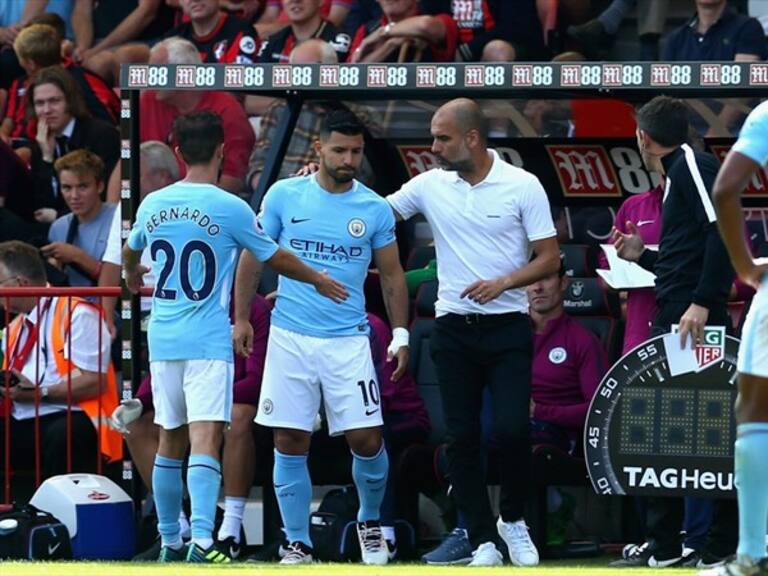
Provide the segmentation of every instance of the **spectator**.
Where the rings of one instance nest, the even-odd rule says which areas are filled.
[[[146,43],[150,43],[160,37],[172,27],[173,13],[161,0],[74,0],[72,15],[76,45],[73,57],[76,62],[95,72],[111,84],[115,84],[119,76],[119,64],[146,61]]]
[[[67,154],[56,161],[55,166],[62,196],[71,212],[60,217],[52,224],[49,233],[49,244],[42,248],[42,252],[51,264],[67,272],[70,286],[93,286],[97,283],[102,267],[101,260],[106,248],[108,236],[116,205],[103,203],[101,197],[104,187],[104,164],[98,156],[90,151],[81,149]]]
[[[417,0],[379,0],[384,15],[363,25],[357,30],[350,49],[351,62],[454,62],[459,31],[455,21],[447,14],[442,13],[436,16],[421,15]]]
[[[378,0],[355,0],[348,15],[344,21],[342,29],[352,36],[357,30],[361,26],[370,21],[380,17],[382,13],[381,7]]]
[[[11,297],[7,301],[10,312],[19,316],[5,329],[3,341],[8,343],[11,354],[3,359],[3,369],[12,371],[19,381],[6,395],[5,387],[0,387],[0,396],[12,402],[11,435],[11,463],[14,468],[34,466],[36,413],[35,402],[39,400],[41,461],[43,478],[67,472],[67,399],[71,391],[72,471],[94,470],[97,444],[103,457],[110,462],[122,459],[122,437],[106,426],[108,416],[117,405],[118,399],[115,376],[109,358],[110,339],[98,308],[87,301],[73,297]],[[43,260],[34,246],[17,241],[0,243],[0,286],[8,288],[15,286],[44,287],[47,281]],[[5,420],[0,418],[0,435],[5,436]],[[41,346],[48,351],[49,359],[39,353]],[[102,425],[98,433],[94,426],[100,419]],[[0,445],[0,452],[4,450],[5,440]]]
[[[752,62],[765,60],[768,55],[765,35],[758,19],[739,14],[727,4],[727,0],[696,0],[696,14],[685,24],[670,34],[666,41],[663,57],[664,61],[723,61]],[[729,104],[725,101],[714,119],[706,119],[709,126],[706,135],[710,137],[719,136],[731,136],[731,129],[740,126],[744,115],[737,105]],[[719,108],[722,103],[712,103]]]
[[[456,21],[459,31],[459,44],[456,57],[463,61],[479,61],[492,62],[539,59],[544,53],[542,27],[539,21],[535,0],[520,0],[513,2],[506,0],[473,0],[461,2],[453,2],[449,0],[423,0],[421,4],[423,13],[432,15],[448,14]]]
[[[338,29],[342,28],[351,10],[355,8],[357,4],[357,0],[321,0],[320,15]],[[266,4],[264,12],[259,21],[259,26],[262,27],[268,26],[273,33],[278,29],[290,23],[289,11],[284,10],[284,5],[291,0],[266,0]]]
[[[638,25],[638,33],[640,45],[640,60],[645,61],[658,60],[658,42],[663,30],[667,14],[669,2],[664,0],[621,0],[613,0],[609,6],[596,18],[578,26],[569,26],[567,30],[568,36],[579,42],[585,53],[592,57],[598,57],[600,49],[609,47],[617,33],[622,22],[631,9],[637,5]]]
[[[235,97],[225,92],[207,91],[164,91],[158,92],[149,90],[142,93],[140,103],[141,116],[140,125],[140,137],[142,141],[155,140],[163,142],[175,147],[172,132],[173,122],[178,116],[201,111],[210,111],[219,115],[223,121],[225,154],[222,172],[217,185],[233,193],[243,193],[245,173],[248,165],[248,157],[254,145],[255,136],[242,107]],[[180,38],[169,38],[153,46],[150,56],[150,64],[200,64],[200,55],[193,43]],[[181,172],[182,178],[185,172],[182,168]]]
[[[290,25],[271,35],[261,46],[258,57],[259,61],[263,63],[287,63],[295,46],[304,41],[311,38],[320,39],[330,44],[336,50],[338,62],[346,62],[351,42],[349,35],[339,32],[335,26],[321,16],[321,0],[284,0],[283,5],[288,17]]]
[[[119,180],[112,174],[120,169],[117,163],[120,152],[120,135],[115,127],[101,120],[89,117],[83,98],[71,74],[58,65],[39,70],[29,83],[27,105],[27,120],[37,122],[35,140],[32,144],[31,170],[34,181],[35,206],[38,210],[34,215],[38,221],[51,222],[69,210],[60,192],[53,165],[55,160],[74,150],[88,149],[100,157],[105,167],[105,181],[109,182],[106,197],[107,201],[116,202],[119,198]]]
[[[23,27],[32,22],[45,11],[59,14],[65,22],[70,23],[71,0],[0,0],[0,93],[9,87],[11,82],[24,74],[24,70],[20,66],[13,48],[14,40]],[[71,34],[71,27],[67,24],[67,34]]]
[[[240,543],[240,534],[245,504],[252,485],[255,472],[254,455],[256,451],[253,433],[253,422],[258,406],[270,321],[270,304],[261,296],[256,295],[251,304],[250,323],[254,331],[253,350],[247,359],[236,354],[234,362],[234,387],[231,425],[225,437],[222,466],[225,501],[224,520],[215,540],[218,548],[233,559],[238,557],[244,543]],[[158,429],[153,422],[154,414],[151,378],[148,374],[142,382],[135,399],[118,408],[118,419],[113,415],[112,421],[118,420],[121,431],[127,431],[125,439],[132,457],[146,486],[151,489],[153,460],[158,448]],[[133,412],[138,419],[132,422],[119,415],[139,402],[144,412]],[[160,539],[154,546],[139,556],[144,559],[151,560],[157,559],[160,551]],[[186,516],[182,510],[181,524],[189,526]]]
[[[4,142],[0,142],[0,208],[12,211],[18,217],[29,222],[34,222],[33,215],[34,211],[33,198],[27,192],[31,187],[31,177],[22,160],[17,156],[9,145]],[[21,236],[10,236],[9,238],[21,238]]]
[[[181,6],[189,20],[169,32],[166,37],[180,37],[190,41],[199,49],[201,61],[209,63],[223,63],[252,64],[256,57],[259,41],[252,27],[232,14],[221,11],[221,0],[181,0]]]
[[[25,138],[34,139],[37,127],[35,122],[27,123],[25,114],[26,106],[26,93],[30,79],[37,71],[50,66],[62,65],[71,75],[76,82],[85,101],[86,107],[92,116],[114,124],[118,121],[120,110],[120,100],[100,77],[76,65],[71,60],[61,58],[61,37],[53,27],[43,24],[33,24],[21,30],[14,43],[14,48],[27,75],[14,80],[9,91],[10,95],[5,117],[0,128],[0,138],[6,141],[10,138]]]
[[[670,34],[666,41],[663,57],[664,61],[757,61],[766,59],[766,42],[762,27],[757,19],[739,14],[728,4],[727,0],[696,0],[696,14],[685,24]]]

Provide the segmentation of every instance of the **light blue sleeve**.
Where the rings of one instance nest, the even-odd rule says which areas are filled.
[[[258,218],[248,204],[238,198],[232,198],[238,202],[233,203],[230,217],[232,222],[233,236],[239,245],[253,253],[256,258],[262,262],[270,259],[278,251],[278,246],[265,232]]]
[[[146,199],[145,202],[140,205],[137,211],[136,218],[126,242],[130,249],[137,252],[143,250],[147,245],[147,238],[145,233],[146,203]]]
[[[286,191],[282,183],[278,182],[271,187],[264,196],[259,214],[258,219],[266,234],[274,240],[278,240],[282,231],[282,206]]]
[[[48,235],[48,241],[50,242],[65,241],[68,226],[69,218],[66,216],[62,216],[54,221],[49,230]]]
[[[761,104],[752,111],[746,120],[743,126],[738,139],[732,148],[735,151],[747,156],[761,166],[765,166],[768,161],[768,101]]]
[[[395,217],[387,201],[382,202],[377,202],[376,205],[378,211],[377,228],[371,239],[372,243],[372,247],[374,250],[382,248],[396,241],[395,232]]]

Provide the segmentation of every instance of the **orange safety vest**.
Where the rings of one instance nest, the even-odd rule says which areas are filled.
[[[102,392],[100,396],[84,400],[80,400],[77,404],[90,418],[99,435],[99,447],[102,454],[109,462],[120,460],[123,456],[123,440],[121,435],[108,426],[108,418],[118,405],[117,383],[113,367],[110,360],[105,383],[102,379]],[[67,298],[58,298],[53,314],[52,327],[52,338],[54,358],[59,373],[64,377],[77,367],[65,357],[65,335],[69,332],[71,317],[68,309]],[[11,323],[8,330],[9,346],[12,351],[21,332],[23,318],[20,314]],[[86,305],[98,310],[97,306],[81,298],[72,297],[72,313],[77,305]],[[3,368],[8,370],[9,358],[3,358]],[[99,413],[99,404],[102,405]]]

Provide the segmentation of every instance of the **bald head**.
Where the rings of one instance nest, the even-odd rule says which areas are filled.
[[[326,42],[320,39],[313,38],[303,41],[291,51],[289,63],[298,65],[305,64],[338,64],[338,58],[334,49]]]
[[[458,98],[448,102],[438,109],[433,118],[452,124],[460,133],[465,134],[473,130],[477,131],[481,141],[487,143],[489,128],[488,121],[477,103],[473,100],[466,98]]]

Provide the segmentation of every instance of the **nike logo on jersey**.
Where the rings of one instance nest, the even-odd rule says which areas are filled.
[[[369,416],[379,411],[376,409],[371,411],[367,410],[365,412],[366,416]]]
[[[291,219],[291,223],[293,223],[293,224],[305,222],[311,220],[308,218],[300,218],[292,217]]]
[[[655,220],[639,220],[637,224],[638,227],[647,224],[651,224],[655,222]]]
[[[50,555],[54,554],[61,544],[60,542],[59,542],[54,545],[48,545],[48,554]]]

